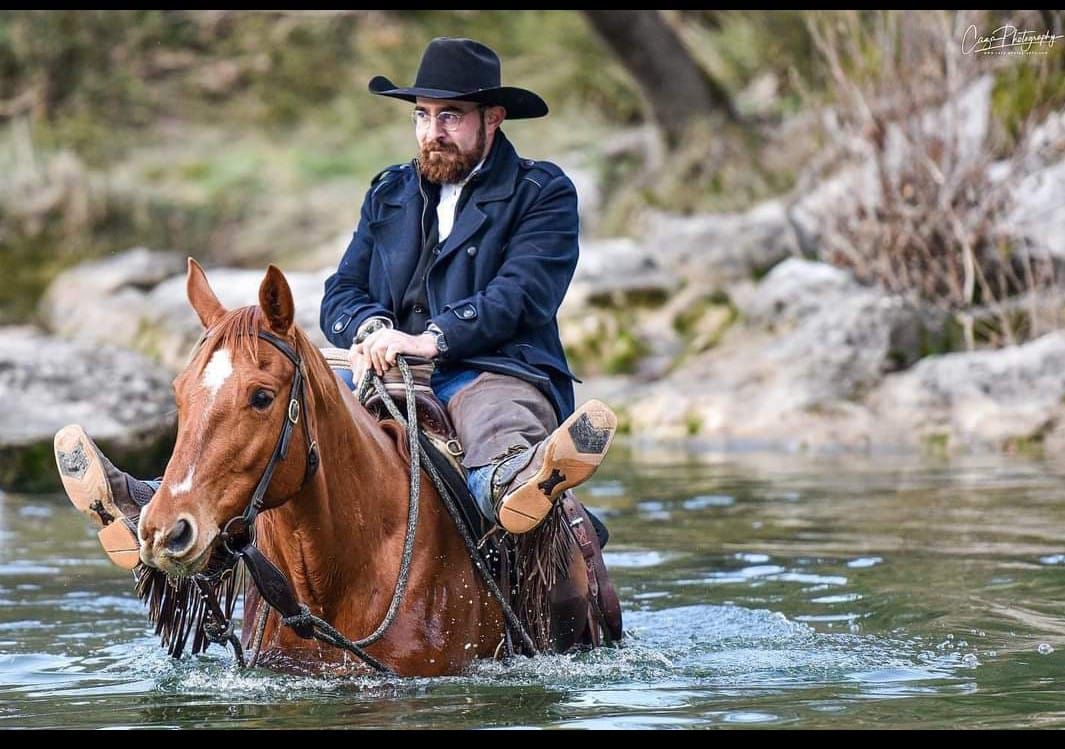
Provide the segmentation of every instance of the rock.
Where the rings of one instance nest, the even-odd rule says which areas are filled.
[[[46,293],[41,305],[41,315],[49,329],[65,337],[132,349],[160,361],[173,373],[185,367],[189,352],[202,333],[202,326],[187,300],[185,271],[186,259],[174,253],[150,251],[138,248],[99,262],[76,266],[57,277]],[[325,278],[333,272],[332,268],[315,272],[286,272],[296,303],[296,321],[317,345],[327,345],[319,329],[318,319]],[[207,270],[208,279],[220,301],[229,309],[256,303],[264,271],[221,268]]]
[[[733,294],[733,301],[749,323],[768,329],[792,327],[826,307],[826,300],[839,298],[851,294],[862,294],[863,289],[850,273],[832,265],[795,258],[790,258],[777,265],[757,286],[747,285],[737,286]]]
[[[632,240],[623,239],[583,240],[574,277],[563,304],[563,314],[589,305],[623,307],[630,303],[650,300],[662,302],[681,285],[680,278],[651,249]]]
[[[1035,257],[1051,257],[1065,261],[1065,243],[1061,242],[1065,234],[1065,161],[1060,161],[1025,176],[1012,190],[1012,208],[1002,229],[1010,236],[1021,240]]]
[[[995,350],[947,354],[925,358],[910,370],[892,377],[869,400],[883,427],[912,433],[916,442],[943,442],[949,447],[978,447],[998,449],[1020,442],[1038,442],[1063,420],[1062,404],[1065,397],[1065,332],[1058,331],[1022,345]]]
[[[571,152],[559,157],[553,161],[561,168],[574,184],[578,197],[578,206],[580,225],[583,233],[587,235],[594,234],[603,209],[603,192],[598,175],[586,154],[579,152]]]
[[[890,373],[915,363],[943,333],[944,320],[898,297],[857,283],[848,273],[829,266],[791,258],[777,266],[761,283],[745,292],[734,289],[742,323],[729,328],[718,345],[703,354],[697,354],[635,401],[631,415],[633,433],[666,438],[697,436],[724,445],[826,446],[862,448],[869,443],[875,425],[863,399]]]
[[[932,355],[901,371],[876,374],[876,367],[891,364],[881,326],[868,313],[880,305],[887,307],[885,327],[898,311],[899,300],[889,297],[877,301],[837,300],[827,306],[837,311],[838,336],[825,326],[821,312],[812,314],[789,333],[752,338],[751,332],[696,360],[648,390],[623,393],[629,404],[625,419],[636,439],[680,439],[697,436],[708,446],[730,449],[769,448],[820,452],[897,450],[971,452],[1037,448],[1049,453],[1065,452],[1065,332],[1055,332],[1023,345],[994,350]],[[862,331],[873,336],[852,349],[851,343],[862,340]]]
[[[743,213],[707,214],[687,217],[658,212],[649,217],[640,242],[659,264],[693,283],[704,284],[710,290],[725,288],[729,283],[760,276],[786,257],[798,253],[799,249],[795,233],[789,223],[785,203],[780,200],[768,200]]]
[[[0,414],[0,488],[34,491],[53,490],[60,486],[52,454],[52,440],[55,432],[68,423],[80,423],[118,465],[147,477],[161,474],[169,455],[176,429],[176,413],[170,386],[170,374],[158,365],[137,354],[106,346],[60,340],[27,327],[0,328]]]
[[[128,347],[138,337],[146,310],[145,301],[149,292],[164,280],[184,271],[187,260],[178,253],[135,248],[103,259],[82,263],[59,274],[48,287],[40,304],[41,315],[50,330],[63,337]]]
[[[816,256],[823,243],[823,233],[826,226],[832,226],[839,217],[849,215],[860,209],[872,211],[882,198],[874,162],[869,158],[861,163],[845,167],[801,194],[788,206],[787,215],[797,237],[797,242],[805,255]]]
[[[141,308],[140,332],[135,340],[121,343],[156,358],[174,372],[184,369],[190,351],[202,334],[204,328],[188,302],[186,291],[186,279],[183,275],[166,280],[147,295]],[[296,306],[296,322],[317,346],[329,345],[319,329],[319,314],[325,279],[333,273],[333,268],[314,273],[289,272],[285,274],[292,291]],[[211,287],[223,305],[229,309],[258,303],[258,289],[264,275],[263,271],[222,268],[207,270],[207,276]]]

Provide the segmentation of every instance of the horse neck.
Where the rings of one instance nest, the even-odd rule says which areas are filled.
[[[315,398],[315,430],[320,452],[320,468],[302,490],[282,506],[262,516],[261,544],[268,555],[278,555],[279,566],[286,568],[297,594],[305,602],[326,611],[327,604],[345,599],[360,588],[381,587],[375,577],[389,578],[386,583],[393,586],[396,573],[380,563],[382,547],[404,529],[407,519],[407,468],[399,457],[393,443],[369,413],[345,394],[344,402],[331,406]]]

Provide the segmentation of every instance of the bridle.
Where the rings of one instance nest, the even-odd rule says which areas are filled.
[[[391,616],[370,637],[353,643],[328,623],[310,613],[309,609],[299,601],[288,579],[255,545],[255,522],[263,508],[265,496],[277,466],[286,459],[295,427],[302,421],[305,443],[308,447],[305,472],[298,492],[311,480],[318,468],[320,461],[318,446],[311,434],[305,397],[305,379],[302,358],[294,348],[277,336],[266,331],[258,331],[257,336],[279,350],[294,366],[286,413],[275,447],[243,513],[229,520],[219,534],[228,558],[225,568],[230,569],[242,558],[264,602],[280,613],[282,623],[289,626],[303,639],[319,639],[355,654],[375,670],[391,673],[390,669],[365,651],[362,646],[378,640],[391,622]],[[230,642],[242,663],[243,656],[231,622],[223,615],[207,576],[196,576],[196,583],[211,616],[205,628],[208,637],[217,642]],[[398,608],[398,600],[394,600],[389,614]],[[401,599],[401,590],[398,586],[394,599]],[[256,650],[252,663],[259,656]]]
[[[402,357],[397,361],[407,385],[407,419],[398,412],[379,377],[373,381],[393,416],[406,427],[410,443],[411,461],[408,519],[400,570],[389,608],[384,618],[370,635],[353,642],[325,621],[311,614],[307,606],[299,602],[288,579],[255,545],[255,521],[263,508],[264,498],[278,464],[286,458],[294,429],[302,420],[305,442],[308,446],[305,473],[299,491],[312,479],[321,461],[317,443],[312,437],[307,416],[302,360],[298,352],[282,339],[266,331],[258,331],[257,336],[277,348],[294,366],[287,411],[275,448],[243,513],[229,520],[219,534],[228,558],[222,570],[232,569],[239,559],[243,560],[264,601],[281,615],[281,621],[304,639],[317,639],[353,653],[378,672],[392,673],[391,669],[364,651],[364,647],[380,640],[396,618],[410,575],[411,558],[419,513],[421,439],[417,432],[417,415],[411,373]],[[453,518],[476,565],[490,591],[500,604],[506,618],[532,653],[536,652],[535,646],[479,557],[476,543],[464,529],[453,497],[430,460],[424,466]],[[233,644],[235,653],[243,666],[243,655],[231,621],[222,612],[209,580],[217,576],[196,575],[196,583],[211,617],[204,627],[206,636],[214,642]],[[363,386],[371,380],[368,371]],[[258,646],[251,663],[258,658]],[[259,622],[265,627],[265,616]]]
[[[320,460],[317,442],[311,436],[305,400],[303,367],[300,355],[282,339],[266,331],[259,331],[257,336],[272,345],[291,361],[294,367],[286,416],[272,454],[243,513],[227,522],[221,532],[222,543],[231,554],[239,554],[241,549],[254,542],[255,521],[263,506],[264,498],[278,464],[286,458],[294,429],[303,415],[302,424],[305,442],[308,446],[305,471],[300,490],[311,479],[317,470]]]

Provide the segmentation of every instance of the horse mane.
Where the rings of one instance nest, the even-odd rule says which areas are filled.
[[[192,645],[189,652],[193,655],[204,651],[210,643],[205,633],[205,621],[208,611],[196,585],[188,578],[172,581],[159,569],[139,564],[135,571],[137,594],[149,609],[148,616],[168,653],[179,658],[192,637]],[[239,345],[254,361],[258,358],[261,331],[273,332],[268,329],[260,307],[253,305],[229,311],[209,330],[190,356],[190,363],[207,360],[218,349],[224,347],[234,352]],[[334,375],[320,351],[298,326],[294,325],[292,343],[302,362],[308,389],[328,404],[335,406],[342,399]],[[242,566],[232,574],[223,576],[215,592],[227,617],[232,618],[237,596],[244,589],[245,581]]]
[[[572,541],[565,528],[565,519],[560,502],[539,527],[515,540],[511,585],[515,593],[512,603],[522,623],[541,652],[551,651],[551,593],[558,580],[565,577],[569,561],[568,556]],[[230,311],[208,331],[208,337],[204,344],[204,358],[223,346],[234,352],[239,345],[255,360],[261,341],[258,332],[268,330],[262,308],[253,305]],[[316,396],[336,404],[341,398],[337,381],[321,352],[298,326],[293,325],[296,350],[304,363],[308,385]],[[202,626],[197,622],[195,626],[186,625],[178,652],[191,631],[197,635],[192,650],[193,655],[208,646],[201,634]],[[190,584],[188,597],[191,601],[195,589]],[[156,608],[163,608],[164,604],[155,603]],[[173,597],[182,598],[177,592]]]
[[[257,360],[261,340],[257,334],[264,331],[276,334],[267,325],[261,307],[252,305],[226,312],[222,318],[206,332],[200,355],[207,359],[218,348],[224,347],[234,351],[240,346],[253,360]],[[304,365],[304,375],[312,392],[332,405],[338,404],[341,398],[336,379],[320,351],[298,325],[294,324],[292,330],[294,347]]]
[[[552,592],[558,580],[565,579],[573,540],[566,530],[566,521],[559,502],[538,529],[520,537],[514,544],[510,579],[505,586],[513,589],[512,604],[540,652],[549,652],[553,648],[551,628]],[[210,643],[206,630],[209,613],[197,586],[189,577],[171,582],[161,570],[140,564],[136,569],[137,593],[149,608],[149,618],[171,657],[180,657],[192,638],[188,652],[193,655],[205,651]],[[190,359],[190,366],[202,366],[220,347],[232,351],[242,350],[255,361],[259,360],[260,332],[271,332],[261,307],[253,305],[229,311],[208,330]],[[293,345],[302,362],[308,389],[324,404],[339,406],[343,397],[337,380],[321,352],[298,326],[294,325],[288,343]],[[244,590],[247,581],[241,565],[236,570],[212,583],[226,617],[231,619],[238,595]]]

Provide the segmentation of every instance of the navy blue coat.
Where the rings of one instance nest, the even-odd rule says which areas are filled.
[[[426,284],[430,318],[444,332],[449,350],[439,358],[449,364],[513,375],[537,385],[553,404],[561,421],[574,409],[573,381],[559,337],[556,315],[574,273],[578,257],[578,215],[576,189],[560,168],[549,162],[521,159],[501,131],[497,131],[491,152],[481,174],[466,187],[472,191],[441,250],[429,267]],[[364,198],[359,224],[335,274],[326,281],[320,323],[327,338],[337,346],[349,348],[360,324],[372,315],[386,316],[395,323],[406,288],[420,256],[424,197],[415,165],[406,162],[380,172]]]

